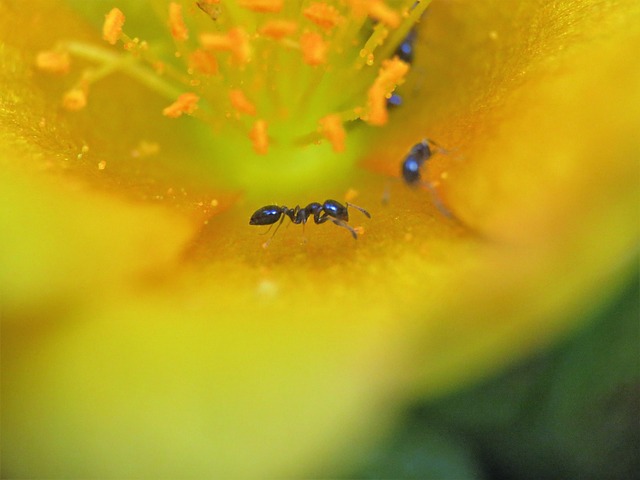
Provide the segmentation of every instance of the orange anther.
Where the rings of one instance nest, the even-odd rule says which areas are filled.
[[[62,104],[64,109],[71,111],[77,111],[81,110],[85,108],[87,104],[87,98],[88,88],[80,86],[79,87],[75,87],[70,90],[66,92],[63,98]]]
[[[381,0],[348,0],[351,7],[352,13],[355,17],[369,16],[375,20],[390,27],[394,28],[398,27],[401,21],[401,17],[397,12],[390,8]]]
[[[368,14],[374,19],[392,28],[397,28],[400,24],[401,20],[400,16],[397,12],[390,8],[381,0],[371,0],[368,5]]]
[[[325,63],[327,59],[327,46],[320,34],[313,32],[304,32],[300,39],[300,44],[303,56],[303,61],[309,65],[316,66]]]
[[[240,7],[257,12],[262,13],[276,13],[281,11],[284,5],[284,0],[239,0]]]
[[[238,89],[230,90],[229,93],[230,100],[233,106],[238,112],[253,116],[256,114],[256,108],[254,104],[248,100],[243,92]]]
[[[115,45],[120,38],[122,32],[122,28],[125,21],[125,17],[122,11],[118,8],[114,8],[105,16],[105,20],[103,26],[103,39],[112,45]]]
[[[189,92],[181,94],[176,101],[162,111],[163,115],[172,118],[177,118],[184,114],[191,114],[198,108],[197,104],[200,98],[196,94]]]
[[[344,19],[336,8],[323,2],[315,2],[302,11],[305,17],[320,27],[326,30],[330,30],[344,21]]]
[[[50,73],[65,74],[69,71],[70,65],[70,58],[68,52],[51,50],[53,51],[42,51],[37,54],[35,62],[37,68]]]
[[[251,47],[248,34],[242,28],[235,28],[230,30],[227,34],[202,33],[199,38],[201,46],[206,50],[225,51],[231,52],[235,61],[240,64],[249,62],[251,55]]]
[[[264,120],[257,120],[254,124],[249,134],[249,136],[252,141],[254,150],[257,154],[261,155],[265,155],[268,153],[268,149],[269,143],[268,144],[267,122]]]
[[[330,141],[334,152],[342,152],[345,148],[346,133],[340,115],[336,114],[330,114],[319,120],[320,130],[323,136]]]
[[[295,22],[291,21],[283,20],[273,20],[268,22],[267,22],[260,28],[259,33],[265,36],[278,40],[284,37],[292,35],[297,30],[298,26]]]
[[[229,31],[228,35],[232,45],[231,53],[238,64],[245,64],[250,61],[252,52],[249,36],[243,28],[234,28]]]
[[[206,75],[214,75],[218,73],[218,65],[217,60],[213,54],[201,49],[197,49],[189,55],[189,67],[201,74]]]
[[[182,11],[182,5],[172,1],[169,5],[169,25],[171,30],[171,34],[174,39],[181,42],[188,39],[188,30],[184,22]]]
[[[388,114],[386,104],[386,96],[393,91],[395,87],[403,82],[405,76],[409,70],[409,64],[402,61],[397,57],[383,61],[378,76],[368,91],[368,111],[365,120],[372,125],[382,125],[386,123],[388,119]]]
[[[232,47],[233,47],[232,42],[229,36],[225,34],[203,33],[199,36],[200,43],[204,49],[218,51],[231,51]]]

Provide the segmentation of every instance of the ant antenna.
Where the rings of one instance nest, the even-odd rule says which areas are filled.
[[[283,215],[277,225],[273,233],[270,238],[266,241],[264,243],[262,247],[267,248],[272,240],[275,236],[275,235],[282,224],[284,220],[284,215]],[[268,233],[270,231],[274,224],[271,224],[269,228],[263,235]]]
[[[358,206],[348,202],[345,202],[345,203],[347,207],[351,207],[356,209],[363,213],[367,218],[371,218],[371,217],[370,213],[361,207]]]

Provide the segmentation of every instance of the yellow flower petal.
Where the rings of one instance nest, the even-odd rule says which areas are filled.
[[[52,42],[24,39],[2,50],[2,71],[14,73],[0,85],[7,94],[2,109],[2,158],[20,173],[6,174],[0,188],[16,208],[0,217],[12,230],[1,228],[0,245],[15,253],[10,276],[0,278],[10,293],[11,317],[3,317],[3,469],[20,476],[181,477],[302,476],[332,458],[346,463],[382,433],[394,412],[387,402],[415,394],[436,395],[476,378],[566,334],[586,311],[622,283],[638,245],[637,139],[633,130],[640,119],[638,70],[628,66],[640,35],[635,7],[584,9],[571,2],[556,2],[553,8],[531,3],[516,9],[501,2],[473,6],[444,2],[430,10],[423,33],[433,39],[418,48],[426,74],[425,93],[412,95],[380,137],[368,139],[374,151],[367,165],[396,175],[402,155],[415,142],[428,135],[453,150],[430,161],[425,175],[438,181],[443,200],[469,228],[443,217],[428,192],[391,184],[389,205],[379,204],[387,182],[379,173],[359,173],[335,179],[335,190],[310,185],[301,203],[336,196],[353,186],[361,192],[354,202],[372,211],[371,221],[353,211],[350,224],[366,227],[357,242],[334,224],[282,227],[267,249],[247,219],[257,206],[245,200],[219,215],[217,196],[193,198],[194,181],[167,171],[171,160],[183,161],[190,133],[157,117],[163,102],[116,78],[102,94],[97,87],[85,112],[93,128],[67,114],[51,115],[57,98],[52,87],[29,80],[28,58]],[[162,141],[160,158],[142,162],[123,154],[142,140]],[[149,110],[142,113],[111,103],[115,94],[130,101],[142,97]],[[30,130],[44,115],[57,132]],[[51,238],[62,257],[53,256],[40,237]],[[71,32],[72,20],[62,14],[56,27]],[[49,161],[53,180],[36,178]],[[49,292],[67,302],[54,311]],[[70,231],[78,229],[90,240],[91,249]],[[403,88],[409,93],[419,80],[410,76]],[[86,285],[110,294],[86,296]],[[77,274],[77,282],[59,272],[62,267]],[[28,296],[33,307],[17,309]],[[120,245],[114,259],[107,246]],[[121,128],[125,117],[133,128]],[[84,186],[69,192],[75,181]]]

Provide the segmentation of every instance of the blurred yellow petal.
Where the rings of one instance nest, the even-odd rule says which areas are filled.
[[[57,111],[59,89],[35,77],[29,66],[38,51],[49,47],[62,32],[79,30],[76,20],[55,7],[0,11],[4,101],[0,110],[3,175],[0,180],[3,205],[0,247],[9,267],[0,277],[9,315],[3,315],[2,353],[3,475],[39,477],[247,477],[300,476],[347,463],[384,432],[402,400],[416,394],[437,395],[507,364],[575,328],[582,312],[604,299],[623,282],[638,253],[638,208],[637,161],[640,145],[634,131],[640,119],[640,73],[630,60],[640,44],[638,8],[630,2],[594,2],[590,5],[558,1],[521,4],[434,2],[423,25],[415,68],[405,87],[407,108],[394,113],[389,126],[365,138],[373,153],[362,152],[363,163],[375,172],[347,171],[345,176],[304,185],[306,201],[337,197],[351,185],[361,193],[354,201],[372,211],[371,221],[353,212],[352,223],[366,229],[356,243],[334,224],[282,227],[267,249],[247,220],[258,205],[235,197],[189,177],[190,135],[196,135],[193,123],[177,124],[161,117],[162,101],[120,77],[91,92],[87,109],[74,116]],[[407,148],[427,135],[453,151],[433,158],[426,172],[462,225],[443,217],[427,192],[391,183],[389,205],[379,204],[388,180],[378,172],[396,173]],[[56,28],[23,39],[10,36],[8,27],[20,20],[42,25],[46,16]],[[145,139],[160,144],[158,155],[143,160],[128,153]],[[73,37],[90,38],[89,29]]]

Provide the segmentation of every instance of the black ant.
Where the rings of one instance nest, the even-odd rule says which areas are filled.
[[[420,171],[421,167],[430,159],[434,152],[432,147],[435,147],[437,153],[447,153],[449,152],[432,140],[428,139],[424,139],[412,147],[402,163],[401,168],[401,175],[406,184],[411,186],[415,186],[419,184],[422,178]]]
[[[417,35],[415,28],[409,31],[409,32],[400,44],[395,50],[394,55],[399,57],[399,59],[408,64],[412,64],[414,57],[414,45]]]
[[[393,56],[396,56],[405,63],[412,64],[414,57],[414,44],[417,35],[415,29],[412,29],[406,36],[400,45],[396,49]],[[401,106],[403,102],[402,96],[397,93],[392,93],[392,95],[388,98],[386,103],[388,108],[395,108]]]
[[[303,208],[297,206],[293,208],[289,208],[285,206],[269,205],[263,207],[254,212],[249,222],[250,225],[272,225],[280,221],[273,234],[274,236],[285,217],[289,217],[292,223],[305,225],[309,218],[313,218],[315,223],[320,224],[330,220],[335,224],[350,231],[354,239],[357,239],[357,231],[347,223],[349,219],[348,208],[351,207],[356,209],[363,213],[366,217],[371,218],[370,213],[358,206],[347,202],[343,205],[337,201],[329,199],[322,204],[315,202],[309,204]]]
[[[422,183],[421,167],[430,159],[434,152],[433,146],[436,152],[447,153],[449,152],[432,140],[428,139],[424,139],[412,147],[402,163],[401,168],[401,174],[404,181],[407,185],[413,187],[424,184],[431,193],[436,207],[446,216],[450,218],[454,218],[454,216],[442,202],[437,192],[431,182]]]

